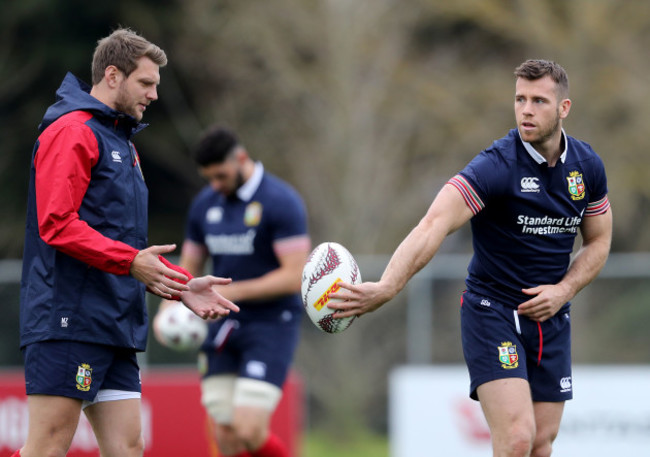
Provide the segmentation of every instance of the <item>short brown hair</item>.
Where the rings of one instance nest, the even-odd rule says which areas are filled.
[[[99,40],[93,56],[92,67],[92,84],[95,85],[101,81],[104,76],[105,70],[108,66],[113,65],[121,71],[128,77],[137,67],[138,61],[141,57],[147,57],[160,67],[164,67],[167,63],[167,58],[165,53],[162,49],[146,40],[135,32],[127,28],[119,28],[106,37]]]
[[[529,59],[521,64],[516,68],[514,73],[517,78],[523,78],[529,80],[536,80],[549,75],[558,87],[558,93],[561,99],[568,98],[569,92],[569,82],[567,74],[563,67],[553,61]]]

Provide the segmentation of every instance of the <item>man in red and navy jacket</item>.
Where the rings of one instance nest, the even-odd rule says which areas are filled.
[[[71,74],[67,74],[57,93],[57,101],[47,111],[39,128],[40,134],[33,150],[28,198],[21,290],[20,329],[30,416],[29,434],[24,447],[14,455],[64,455],[69,447],[82,407],[94,428],[102,455],[142,456],[143,448],[140,421],[140,383],[136,352],[145,350],[148,331],[145,290],[167,299],[179,299],[202,318],[217,318],[239,308],[212,289],[212,285],[227,284],[230,280],[211,276],[192,278],[187,271],[168,262],[161,255],[174,250],[175,245],[147,246],[147,210],[148,192],[131,137],[146,126],[140,122],[148,105],[157,99],[157,87],[160,81],[159,70],[167,61],[164,51],[128,29],[120,29],[98,42],[93,59],[93,87],[88,86]]]

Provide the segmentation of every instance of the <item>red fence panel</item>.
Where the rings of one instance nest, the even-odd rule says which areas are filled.
[[[145,457],[176,457],[180,455],[191,455],[195,457],[214,457],[218,455],[216,448],[210,437],[209,426],[204,410],[200,403],[199,375],[191,368],[178,369],[155,369],[143,371],[142,408],[142,422],[145,441]],[[0,372],[0,457],[8,457],[24,443],[27,434],[28,420],[27,398],[24,389],[24,380],[22,372]],[[304,403],[302,381],[296,373],[292,372],[284,387],[283,397],[272,419],[272,430],[286,443],[291,457],[299,457],[300,453]],[[83,413],[69,453],[68,457],[99,457],[98,447],[90,426]]]

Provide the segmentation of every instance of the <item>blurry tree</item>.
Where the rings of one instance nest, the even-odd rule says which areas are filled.
[[[183,209],[201,184],[187,155],[199,132],[212,122],[224,122],[237,129],[252,152],[272,170],[291,180],[316,210],[310,213],[315,240],[335,239],[362,253],[391,252],[396,242],[415,224],[443,182],[479,151],[514,125],[511,107],[512,69],[527,56],[556,59],[567,68],[572,79],[573,112],[566,124],[570,132],[593,143],[607,163],[617,217],[615,248],[619,250],[648,249],[650,237],[642,228],[648,220],[649,191],[644,186],[647,170],[636,165],[648,142],[643,127],[648,121],[646,59],[640,58],[648,44],[648,2],[586,1],[459,0],[455,2],[371,0],[281,0],[263,3],[250,0],[118,1],[108,4],[71,0],[58,5],[44,0],[3,3],[0,55],[0,134],[2,139],[0,203],[7,217],[0,230],[0,254],[19,256],[29,152],[44,108],[53,100],[53,93],[67,69],[89,80],[89,62],[95,41],[120,24],[133,27],[169,51],[170,65],[163,71],[159,105],[146,114],[151,126],[137,138],[152,190],[152,237],[155,242],[181,237]],[[466,249],[466,233],[445,249]]]
[[[89,83],[92,55],[97,41],[119,26],[131,27],[158,44],[164,32],[158,26],[170,17],[175,17],[175,0],[117,0],[109,3],[105,2],[29,0],[18,2],[2,0],[0,20],[0,130],[0,206],[3,218],[0,228],[0,257],[20,258],[22,249],[27,186],[32,148],[38,135],[37,128],[47,107],[54,102],[56,90],[68,70]],[[155,105],[147,114],[145,121],[153,124],[136,137],[151,194],[152,222],[152,240],[158,242],[170,242],[172,233],[180,240],[183,226],[183,216],[187,202],[197,188],[188,186],[189,179],[183,180],[183,170],[193,174],[195,169],[183,159],[169,160],[170,151],[185,150],[185,144],[167,127],[169,123],[162,108]]]
[[[36,127],[40,121],[46,105],[54,99],[55,83],[51,79],[63,78],[64,71],[54,72],[52,62],[48,61],[54,53],[58,54],[57,64],[78,64],[83,46],[79,44],[82,40],[76,40],[83,32],[78,28],[74,30],[59,29],[61,22],[49,21],[56,10],[55,5],[45,0],[34,0],[22,2],[3,2],[0,18],[0,102],[0,204],[4,221],[0,225],[0,255],[19,257],[22,253],[22,245],[24,225],[24,213],[31,147],[36,137]],[[43,97],[44,91],[38,91],[44,87],[50,88],[48,99]],[[91,47],[93,41],[87,40]],[[50,27],[41,27],[46,23]]]
[[[373,252],[386,232],[381,227],[388,222],[384,196],[405,190],[403,176],[415,172],[411,167],[405,167],[402,156],[409,153],[406,146],[416,125],[415,112],[410,108],[415,100],[403,100],[388,110],[392,102],[404,96],[390,94],[404,59],[404,18],[391,1],[331,2],[299,2],[284,0],[271,3],[246,1],[221,2],[219,7],[209,8],[211,2],[191,1],[183,3],[189,12],[199,14],[197,20],[182,24],[187,29],[175,39],[177,71],[201,80],[187,105],[194,107],[202,126],[217,121],[228,123],[236,129],[253,154],[296,185],[310,204],[312,229],[316,239],[331,238],[354,243],[357,250]],[[376,28],[379,17],[394,16],[383,28]]]
[[[650,42],[650,3],[606,0],[577,0],[573,1],[549,0],[542,2],[485,0],[461,0],[453,2],[439,2],[432,0],[420,0],[428,12],[422,15],[424,23],[450,26],[463,24],[465,29],[471,28],[480,29],[510,46],[500,46],[493,40],[488,40],[489,54],[498,54],[516,44],[514,53],[510,52],[508,70],[527,58],[542,58],[556,60],[568,70],[571,84],[572,111],[565,125],[569,133],[590,143],[605,161],[608,173],[610,194],[615,216],[615,225],[613,249],[617,251],[650,250],[650,233],[643,228],[650,223],[650,189],[646,184],[650,176],[648,167],[639,165],[648,161],[645,157],[650,141],[646,131],[650,121],[650,106],[646,103],[650,89],[647,83],[648,60],[644,58]],[[474,82],[464,81],[465,88],[479,84],[481,93],[495,92],[501,97],[513,89],[510,74],[501,68],[496,73],[506,84],[505,88],[484,73],[470,75]],[[455,73],[463,73],[478,64],[483,68],[484,62],[456,58],[452,63]],[[482,119],[496,135],[491,106]],[[462,52],[474,48],[466,41],[458,50]],[[479,105],[470,97],[469,101],[475,110]],[[453,52],[454,46],[448,46],[448,51]]]

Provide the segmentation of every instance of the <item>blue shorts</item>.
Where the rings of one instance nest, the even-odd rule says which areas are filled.
[[[279,312],[275,318],[268,320],[226,318],[212,324],[208,337],[212,343],[208,351],[204,345],[199,356],[199,371],[204,377],[221,374],[235,374],[239,377],[261,380],[281,388],[287,376],[299,340],[301,313],[293,311],[286,310]]]
[[[141,392],[140,373],[135,351],[133,350],[83,342],[73,341],[54,340],[29,344],[23,350],[25,365],[26,394],[45,394],[79,399],[90,402],[94,400],[99,390],[108,389],[131,392]]]
[[[461,330],[463,350],[470,376],[470,397],[477,400],[477,389],[481,384],[498,379],[515,377],[526,379],[529,383],[533,401],[548,402],[562,402],[572,398],[570,323],[569,312],[563,310],[548,320],[541,323],[517,315],[516,309],[506,306],[494,299],[466,291],[463,295],[461,303]]]

